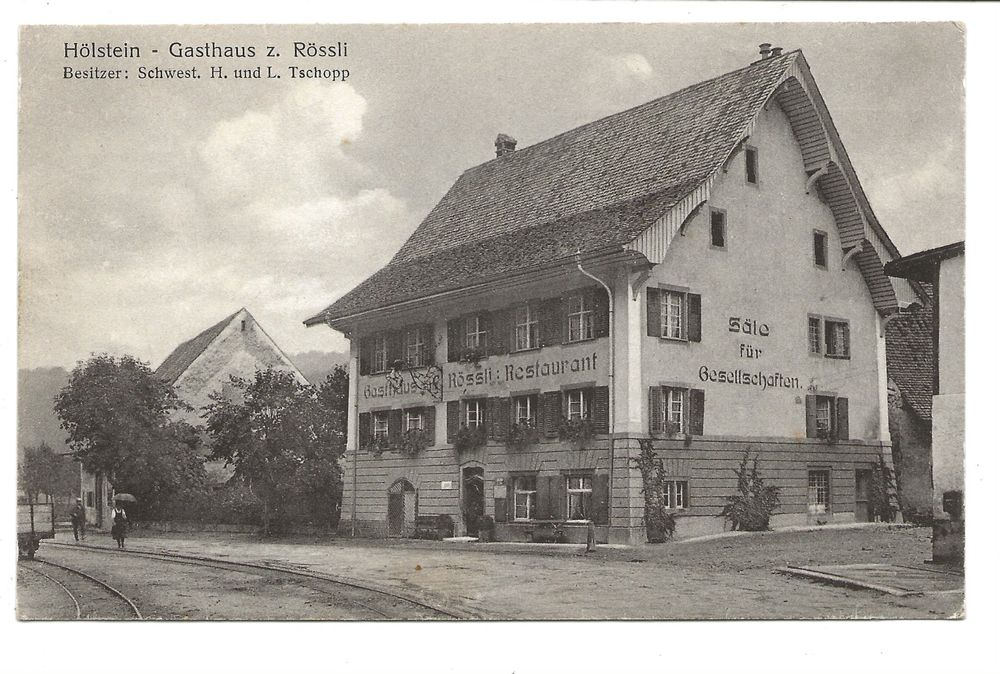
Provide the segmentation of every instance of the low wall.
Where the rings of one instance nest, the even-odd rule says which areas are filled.
[[[256,533],[261,530],[261,526],[249,524],[230,524],[208,523],[176,521],[163,521],[159,522],[139,522],[134,526],[139,530],[148,530],[167,533],[198,533],[202,532],[217,533]],[[299,526],[283,527],[279,533],[286,534],[323,535],[334,535],[335,530],[321,526],[311,525],[297,525]]]

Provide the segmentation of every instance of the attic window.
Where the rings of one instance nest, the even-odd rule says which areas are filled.
[[[245,332],[246,330],[246,322],[247,321],[243,320],[241,322],[241,332]]]
[[[751,184],[758,184],[758,162],[757,149],[753,147],[747,146],[745,149],[745,159],[746,181]]]
[[[719,209],[712,209],[710,217],[710,226],[711,246],[714,248],[726,249],[726,211]]]

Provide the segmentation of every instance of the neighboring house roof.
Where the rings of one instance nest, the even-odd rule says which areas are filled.
[[[844,245],[857,245],[871,229],[888,257],[899,255],[875,220],[799,50],[760,60],[740,69],[587,124],[528,147],[507,153],[464,172],[387,265],[321,312],[305,320],[306,326],[329,322],[514,274],[566,263],[578,251],[585,255],[623,250],[676,206],[687,213],[699,204],[688,204],[691,195],[706,188],[747,136],[758,114],[773,96],[794,113],[790,117],[802,147],[807,171],[815,174],[845,232]],[[875,258],[863,271],[881,312],[895,311],[893,292],[874,248],[857,258]],[[795,86],[781,87],[790,77],[797,79]]]
[[[918,281],[932,282],[937,268],[941,261],[964,254],[964,241],[959,241],[947,245],[923,251],[890,261],[885,266],[886,273],[891,276],[906,278]]]
[[[155,371],[157,376],[173,385],[178,379],[218,336],[224,329],[243,309],[241,309],[216,324],[208,328],[193,338],[181,344],[173,350]]]
[[[887,366],[888,375],[896,384],[906,404],[924,421],[930,421],[935,367],[933,352],[933,307],[926,307],[915,310],[904,312],[888,321],[885,330]]]

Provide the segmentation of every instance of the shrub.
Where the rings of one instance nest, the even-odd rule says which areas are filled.
[[[895,481],[891,468],[886,464],[884,456],[880,455],[878,462],[872,462],[872,513],[879,520],[886,522],[894,522],[896,516],[897,508],[892,499],[892,492],[895,491],[894,486]]]
[[[668,512],[665,506],[663,493],[664,473],[662,460],[657,457],[651,440],[640,440],[640,455],[632,459],[633,464],[640,472],[642,476],[642,493],[644,497],[644,521],[648,543],[662,543],[673,537],[676,526],[676,520],[673,514]]]
[[[737,493],[728,497],[720,516],[730,522],[732,530],[755,531],[764,531],[768,529],[770,516],[779,503],[779,490],[776,486],[766,485],[758,470],[759,454],[752,457],[748,447],[744,453],[738,468],[734,471],[738,478]]]
[[[486,431],[485,426],[481,425],[471,428],[463,424],[455,434],[453,441],[453,445],[456,450],[460,452],[467,451],[481,447],[486,444]]]
[[[402,437],[398,445],[398,449],[404,454],[408,456],[414,456],[431,445],[434,441],[429,432],[423,429],[410,429],[403,433]]]
[[[575,419],[567,419],[563,416],[558,429],[558,433],[560,440],[566,440],[573,441],[577,446],[581,446],[594,437],[593,423],[587,418]]]
[[[477,526],[480,540],[482,542],[490,542],[494,539],[495,529],[495,523],[493,518],[488,515],[483,515],[478,518]]]
[[[539,443],[539,434],[536,428],[529,424],[519,423],[515,423],[510,426],[507,436],[506,443],[507,447],[511,449],[522,450],[531,445]]]

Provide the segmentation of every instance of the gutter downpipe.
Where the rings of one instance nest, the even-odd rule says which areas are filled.
[[[360,432],[358,420],[359,411],[358,398],[358,386],[359,382],[354,381],[354,394],[352,402],[353,406],[354,430],[353,436],[355,447],[353,451],[352,482],[351,528],[351,536],[353,539],[356,535],[356,516],[358,465],[358,457],[360,438]],[[351,369],[356,373],[360,371],[360,367],[357,366]]]
[[[614,466],[615,425],[615,382],[614,378],[615,368],[615,347],[614,296],[611,288],[605,281],[584,269],[579,249],[575,256],[578,270],[584,275],[600,284],[608,294],[608,320],[609,354],[608,376],[609,394],[609,466],[607,506],[609,535],[610,538]]]

